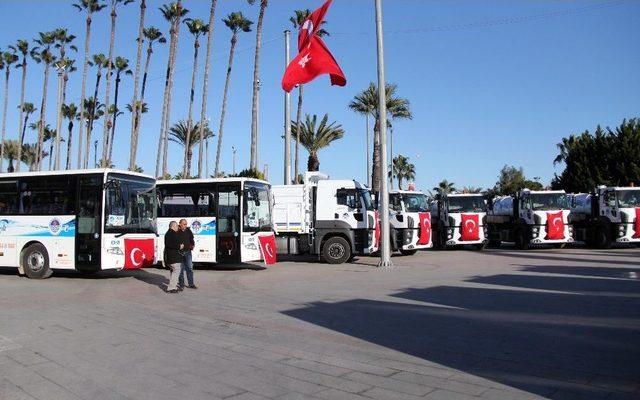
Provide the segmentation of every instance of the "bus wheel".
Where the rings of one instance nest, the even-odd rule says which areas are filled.
[[[330,264],[341,264],[349,260],[351,256],[351,249],[349,244],[344,238],[340,237],[332,237],[325,241],[322,252],[323,257],[326,262]]]
[[[53,274],[49,266],[49,257],[46,249],[41,243],[36,243],[27,247],[24,251],[22,257],[22,264],[27,277],[33,279],[44,279],[48,278]]]
[[[410,250],[402,250],[401,248],[400,253],[405,256],[409,256],[413,255],[417,253],[417,251],[416,249]]]
[[[612,245],[609,231],[606,226],[602,226],[597,229],[596,233],[595,242],[596,247],[606,249],[611,248],[611,244]]]
[[[523,229],[519,229],[515,234],[515,247],[521,250],[527,250],[529,247],[529,243],[526,237],[525,231]]]

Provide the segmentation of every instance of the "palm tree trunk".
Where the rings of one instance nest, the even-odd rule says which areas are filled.
[[[163,99],[163,104],[161,118],[161,122],[157,153],[156,161],[155,176],[158,177],[160,176],[161,159],[162,155],[163,143],[165,137],[164,133],[166,120],[167,103],[170,71],[171,61],[171,55],[173,51],[174,36],[173,35],[173,24],[172,26],[169,41],[170,41],[165,80],[165,85]],[[144,88],[144,81],[143,83],[143,90]]]
[[[210,66],[210,62],[213,39],[213,30],[215,19],[215,11],[217,3],[217,0],[211,0],[211,4],[209,21],[207,39],[207,44],[203,82],[201,109],[199,132],[200,142],[198,168],[198,177],[202,179],[202,164],[204,148],[203,147],[206,112],[207,108],[208,86]]]
[[[187,154],[187,158],[186,162],[187,164],[187,168],[190,172],[191,168],[192,160],[193,153],[192,148],[188,148]]]
[[[298,99],[296,120],[296,124],[295,157],[294,166],[295,174],[295,180],[296,184],[299,184],[299,142],[300,140],[298,127],[300,127],[302,110],[303,92],[303,85],[298,85]]]
[[[45,123],[46,113],[47,92],[49,73],[49,65],[45,63],[43,90],[43,94],[40,112],[39,128],[38,135],[38,139],[36,153],[36,167],[39,172],[41,168],[43,141]]]
[[[118,104],[119,86],[121,79],[121,73],[119,70],[116,76],[115,87],[114,102],[115,108],[113,118],[113,123],[111,129],[111,135],[109,141],[109,148],[108,153],[107,162],[106,166],[110,166],[112,163],[112,157],[114,137],[115,137],[116,124],[118,113]]]
[[[312,172],[317,171],[319,171],[319,166],[320,164],[317,152],[313,151],[310,151],[309,154],[307,166],[307,170]]]
[[[191,137],[191,133],[193,125],[192,115],[195,90],[195,85],[197,73],[199,42],[197,37],[194,42],[194,49],[193,64],[191,84],[189,106],[188,110],[187,131],[186,137],[184,159],[182,176],[186,179],[190,176],[190,165],[187,165],[188,151],[190,147]]]
[[[50,172],[52,168],[53,151],[54,147],[53,137],[50,140],[51,144],[50,142],[49,162],[49,166],[48,167]]]
[[[87,169],[89,164],[90,152],[91,136],[93,128],[93,124],[98,103],[97,98],[99,90],[99,86],[102,74],[100,69],[98,69],[96,80],[96,85],[95,85],[93,101],[92,109],[89,114],[87,129],[87,134],[85,146],[85,151],[84,168]]]
[[[89,12],[86,21],[86,30],[85,37],[84,56],[83,71],[81,88],[80,111],[81,120],[85,120],[85,112],[84,105],[86,90],[86,85],[89,63],[89,54],[90,48],[89,48],[91,28],[91,12]],[[78,145],[77,168],[82,168],[83,164],[82,157],[83,152],[82,151],[83,133],[84,123],[79,123],[78,141]],[[86,147],[85,154],[88,154],[88,144]]]
[[[256,43],[254,59],[253,91],[252,98],[252,122],[251,133],[250,166],[253,170],[258,168],[258,151],[257,147],[258,137],[258,113],[259,91],[259,66],[261,46],[261,40],[264,16],[267,5],[267,0],[261,0],[261,4],[256,31]]]
[[[369,122],[369,115],[368,113],[365,115],[366,119],[366,166],[367,186],[371,187],[371,178],[370,153],[370,136],[369,131],[370,133]]]
[[[10,75],[10,65],[6,65],[5,76],[4,99],[3,113],[2,120],[2,138],[1,136],[2,141],[0,145],[0,172],[4,171],[3,170],[4,152],[5,147],[6,127],[7,110],[8,102],[8,91]]]
[[[147,80],[151,54],[153,53],[152,47],[152,43],[149,43],[142,82],[141,93],[139,103],[141,107],[136,107],[136,111],[134,119],[134,133],[131,146],[133,154],[132,157],[134,168],[135,169],[137,158],[137,152],[139,136],[139,131],[141,123],[142,111],[142,107],[144,103],[146,84]]]
[[[66,156],[65,169],[69,170],[71,167],[70,163],[72,143],[72,134],[70,130],[67,141],[67,149]],[[62,101],[63,106],[66,102],[66,93],[68,82],[68,74],[65,70],[63,80]]]
[[[110,101],[111,79],[113,63],[113,53],[115,41],[116,20],[117,16],[115,7],[115,3],[113,3],[110,16],[111,16],[111,26],[109,48],[106,78],[105,110],[103,128],[103,136],[101,164],[104,168],[108,166],[109,152],[109,124],[110,116],[108,111],[110,107]]]
[[[168,172],[168,132],[170,124],[171,112],[172,94],[174,77],[176,57],[179,38],[179,34],[181,22],[180,18],[176,18],[175,29],[174,51],[171,60],[171,64],[168,95],[166,119],[163,148],[163,160],[162,171],[165,176]]]
[[[142,57],[143,34],[146,8],[146,0],[141,0],[140,5],[139,29],[138,31],[136,64],[134,76],[133,100],[131,104],[134,109],[132,116],[131,137],[130,155],[129,164],[129,170],[134,171],[136,164],[136,152],[137,145],[136,130],[138,122],[138,112],[137,108],[138,102],[138,90]]]
[[[379,193],[380,187],[380,169],[379,165],[380,153],[380,124],[377,118],[374,125],[374,140],[372,160],[372,186],[371,188],[372,192],[376,194]]]
[[[29,117],[29,114],[26,114],[24,118],[24,121],[22,127],[22,131],[20,139],[20,140],[23,144],[25,138],[27,125]],[[21,154],[21,151],[19,151],[19,154]]]
[[[230,84],[230,80],[233,63],[234,52],[237,41],[237,35],[235,31],[231,39],[231,43],[229,55],[227,72],[226,77],[221,111],[219,128],[218,133],[218,139],[214,172],[214,176],[218,176],[219,172],[219,169],[221,153],[223,136],[223,130],[227,104],[228,92]]]
[[[63,71],[58,71],[58,93],[57,116],[56,132],[55,141],[55,158],[54,169],[57,170],[60,168],[60,139],[62,124],[62,116],[63,94],[63,88],[64,84],[63,77]],[[51,153],[49,157],[52,157]]]
[[[19,108],[20,112],[19,113],[20,117],[19,118],[19,132],[22,132],[18,148],[17,160],[16,171],[19,172],[20,168],[22,153],[22,147],[24,139],[24,133],[26,126],[26,121],[23,126],[24,110],[23,112],[26,83],[27,66],[26,55],[24,55],[22,65],[21,93]]]
[[[71,167],[71,155],[72,141],[73,119],[70,119],[68,126],[68,137],[67,148],[66,163],[65,167],[68,171]]]

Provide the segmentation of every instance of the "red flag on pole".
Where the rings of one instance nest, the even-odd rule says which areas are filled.
[[[330,74],[331,85],[346,86],[346,80],[345,76],[338,64],[324,43],[317,34],[328,8],[333,0],[327,0],[322,6],[311,14],[305,21],[300,29],[298,40],[298,44],[299,54],[291,62],[288,66],[284,74],[282,81],[282,89],[289,93],[296,85],[308,83],[320,75],[325,74]]]
[[[276,246],[275,239],[275,235],[267,235],[263,236],[258,236],[260,248],[264,261],[267,266],[275,264],[277,260]]]

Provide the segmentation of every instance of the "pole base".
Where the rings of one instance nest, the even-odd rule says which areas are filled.
[[[394,265],[391,260],[386,261],[380,260],[379,264],[378,262],[378,267],[383,268],[393,268],[394,266]]]

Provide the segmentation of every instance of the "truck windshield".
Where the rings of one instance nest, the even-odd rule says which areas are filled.
[[[271,198],[270,186],[266,184],[257,182],[246,182],[244,186],[244,231],[248,232],[267,231],[272,229]]]
[[[531,194],[530,197],[532,208],[532,210],[550,210],[569,209],[569,204],[567,195],[564,193],[541,193],[537,194]]]
[[[360,197],[362,198],[363,203],[366,210],[374,210],[373,202],[371,196],[371,195],[369,190],[362,189],[358,189]]]
[[[423,194],[415,193],[417,194],[404,194],[402,195],[404,206],[406,212],[424,212],[428,211],[427,196]]]
[[[617,195],[618,199],[619,207],[624,208],[636,207],[640,206],[640,189],[635,190],[623,190],[617,191]]]
[[[449,208],[449,212],[486,212],[486,205],[483,196],[454,196],[456,197],[448,196]]]
[[[156,233],[156,214],[157,210],[155,181],[148,178],[118,174],[109,174],[105,188],[105,233]]]

